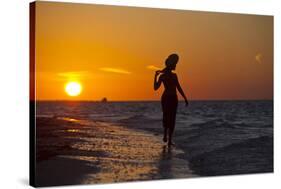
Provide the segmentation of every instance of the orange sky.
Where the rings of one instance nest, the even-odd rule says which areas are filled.
[[[36,49],[36,99],[41,100],[99,100],[106,96],[109,100],[159,100],[163,89],[155,92],[153,88],[154,67],[164,67],[164,61],[169,54],[174,52],[178,53],[180,58],[176,71],[181,84],[188,98],[193,100],[208,99],[273,99],[273,16],[265,16],[230,14],[142,8],[67,3],[36,2],[36,37],[35,41]],[[76,80],[80,82],[84,88],[80,96],[74,97],[69,97],[64,90],[65,83]]]

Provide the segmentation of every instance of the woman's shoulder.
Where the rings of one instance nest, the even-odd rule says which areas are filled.
[[[172,76],[176,78],[177,78],[177,74],[172,72]]]
[[[177,74],[175,73],[164,73],[160,75],[160,78],[162,81],[167,80],[173,79],[177,79]]]
[[[166,77],[171,77],[172,76],[177,77],[177,74],[172,72],[168,73],[163,73],[159,76]]]

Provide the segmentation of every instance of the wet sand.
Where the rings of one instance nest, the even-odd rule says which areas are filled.
[[[163,143],[161,137],[148,132],[99,122],[91,122],[67,118],[37,118],[36,121],[37,128],[36,133],[37,142],[36,159],[37,163],[36,170],[37,174],[36,181],[36,186],[53,186],[58,185],[81,184],[104,183],[134,181],[157,179],[182,178],[195,177],[189,167],[189,163],[185,159],[180,158],[184,152],[175,147],[169,148]]]

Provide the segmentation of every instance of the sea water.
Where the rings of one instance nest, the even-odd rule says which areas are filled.
[[[185,152],[181,157],[191,162],[192,168],[198,175],[215,175],[269,172],[273,172],[273,101],[244,101],[191,101],[187,108],[183,102],[179,102],[177,113],[174,140],[177,147]],[[36,116],[41,117],[62,117],[99,122],[105,122],[111,124],[124,126],[132,129],[143,130],[153,133],[155,135],[161,136],[163,132],[161,103],[158,101],[152,101],[108,102],[104,103],[100,102],[56,101],[41,101],[36,103]]]

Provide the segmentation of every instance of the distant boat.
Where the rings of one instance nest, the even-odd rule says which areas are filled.
[[[106,103],[108,101],[107,98],[104,97],[101,101],[101,102]]]

